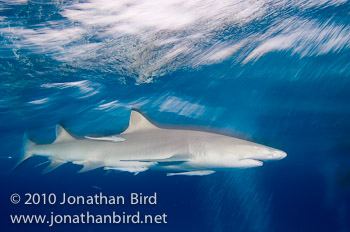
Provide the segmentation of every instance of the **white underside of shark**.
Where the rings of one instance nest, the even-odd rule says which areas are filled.
[[[105,137],[85,137],[85,139],[76,139],[60,126],[56,128],[57,138],[52,144],[36,144],[27,139],[24,144],[22,156],[18,163],[19,164],[33,155],[44,156],[49,159],[50,163],[43,172],[45,173],[53,170],[65,163],[70,162],[84,166],[79,172],[83,172],[103,167],[106,170],[115,170],[131,172],[136,174],[148,170],[164,170],[168,172],[167,176],[180,175],[189,175],[193,176],[208,175],[213,173],[218,170],[234,168],[244,168],[262,166],[262,161],[271,160],[278,160],[286,157],[286,153],[282,151],[262,145],[232,137],[203,131],[172,129],[165,129],[157,127],[147,120],[143,115],[136,111],[132,110],[130,116],[129,127],[122,133],[118,135]]]

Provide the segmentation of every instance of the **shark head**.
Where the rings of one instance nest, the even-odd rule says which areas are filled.
[[[200,165],[208,168],[212,170],[220,169],[233,168],[245,168],[262,166],[264,161],[275,160],[279,160],[284,158],[288,155],[286,153],[280,150],[257,144],[246,141],[236,141],[228,145],[226,143],[226,147],[220,146],[214,146],[217,148],[212,150],[213,146],[206,150],[206,155],[199,158]]]
[[[212,134],[206,138],[205,143],[202,143],[203,146],[196,146],[199,148],[193,150],[197,151],[195,156],[198,161],[201,165],[206,167],[212,170],[224,168],[240,168],[257,167],[263,165],[263,161],[278,160],[285,158],[288,155],[283,151],[273,148],[248,141],[231,137],[227,137],[219,136]]]
[[[287,155],[285,152],[280,150],[265,146],[257,144],[254,144],[250,145],[241,145],[245,147],[241,149],[244,150],[244,154],[241,154],[245,157],[251,159],[259,160],[263,161],[272,160],[280,160],[286,157]]]

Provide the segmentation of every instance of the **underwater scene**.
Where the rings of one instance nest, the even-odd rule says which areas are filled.
[[[346,0],[186,0],[0,0],[0,215],[1,231],[45,231],[104,232],[121,231],[296,232],[325,231],[350,232],[350,2]]]

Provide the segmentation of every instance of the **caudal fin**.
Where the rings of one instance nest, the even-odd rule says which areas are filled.
[[[18,161],[14,167],[12,168],[14,169],[18,167],[22,162],[29,158],[33,156],[33,151],[32,147],[36,144],[30,140],[25,133],[23,137],[23,145],[21,155]]]

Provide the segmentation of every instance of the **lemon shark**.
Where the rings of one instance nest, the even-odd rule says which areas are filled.
[[[208,175],[220,170],[235,168],[244,168],[260,166],[267,160],[278,160],[286,157],[286,153],[280,150],[237,138],[209,132],[192,130],[176,129],[166,129],[157,127],[137,111],[132,109],[128,128],[119,135],[104,137],[86,137],[82,139],[78,139],[69,134],[63,127],[57,125],[56,132],[57,136],[53,144],[36,144],[25,137],[22,154],[18,164],[35,155],[47,157],[50,164],[44,169],[43,173],[50,172],[65,163],[70,162],[83,166],[80,173],[102,167],[106,170],[115,170],[131,172],[135,174],[148,170],[164,170],[168,172],[167,176],[182,175],[195,176]]]

